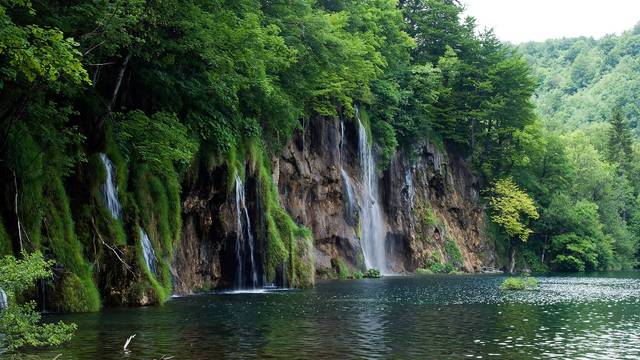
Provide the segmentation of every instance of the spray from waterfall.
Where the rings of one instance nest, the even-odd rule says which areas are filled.
[[[148,236],[146,232],[140,227],[139,230],[144,259],[147,267],[150,272],[155,276],[157,276],[157,270],[156,266],[157,260],[152,245]]]
[[[104,153],[100,153],[100,157],[103,163],[105,169],[106,175],[106,179],[105,183],[101,187],[103,199],[105,205],[115,219],[119,219],[121,215],[121,205],[118,198],[118,190],[117,185],[114,174],[114,167],[110,159]]]
[[[384,224],[378,191],[378,178],[376,172],[376,165],[371,146],[370,146],[366,130],[360,118],[358,109],[356,106],[356,118],[358,122],[359,132],[359,139],[358,148],[360,164],[360,170],[362,182],[361,199],[361,212],[360,221],[362,238],[361,238],[365,261],[367,268],[375,268],[384,274],[389,272],[386,256]]]
[[[237,264],[236,277],[234,287],[237,289],[242,289],[248,286],[249,288],[254,289],[258,287],[258,272],[255,257],[255,247],[249,214],[246,206],[245,197],[244,184],[236,172],[235,181],[236,228],[236,258]],[[249,280],[245,279],[245,270],[248,270]]]
[[[8,298],[6,292],[2,289],[0,287],[0,310],[6,309],[8,306]]]

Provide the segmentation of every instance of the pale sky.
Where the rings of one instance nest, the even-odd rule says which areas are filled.
[[[494,28],[498,38],[515,44],[528,41],[542,41],[547,39],[567,37],[590,36],[598,38],[611,33],[619,33],[623,31],[632,29],[640,20],[640,0],[461,0],[467,9],[464,14],[474,16],[480,29],[489,28]]]

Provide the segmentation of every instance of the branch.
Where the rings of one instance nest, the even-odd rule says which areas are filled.
[[[17,223],[17,228],[19,240],[19,248],[21,254],[23,250],[22,230],[21,232],[22,225],[21,227],[21,224],[18,209],[18,195],[19,197],[16,172],[12,170],[13,174],[14,183],[15,191],[15,212]]]
[[[118,250],[115,248],[109,245],[104,241],[99,232],[95,223],[95,219],[92,217],[91,219],[92,225],[96,234],[102,243],[104,245],[114,253],[117,258],[125,267],[128,271],[135,275],[135,273],[131,270],[131,266],[118,254]]]
[[[129,53],[125,58],[122,64],[116,81],[116,85],[114,89],[112,97],[107,109],[108,109],[108,112],[111,112],[115,103],[117,99],[118,95],[127,66],[129,61],[131,57],[131,53]]]

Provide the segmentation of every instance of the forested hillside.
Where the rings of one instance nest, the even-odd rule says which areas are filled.
[[[640,119],[639,100],[640,86],[640,25],[620,35],[608,35],[600,39],[586,38],[571,38],[552,40],[540,43],[527,43],[518,47],[532,66],[533,72],[540,82],[535,99],[537,110],[544,122],[554,129],[572,130],[583,127],[589,124],[605,122],[610,117],[612,109],[618,105],[636,134],[640,134],[638,127]]]
[[[533,44],[522,49],[542,65],[534,72],[547,74],[540,91],[560,91],[562,96],[540,94],[540,121],[531,99],[537,84],[526,61],[511,47],[501,43],[491,32],[477,34],[473,19],[461,19],[462,8],[453,0],[351,0],[223,1],[169,0],[23,1],[0,0],[0,189],[0,254],[17,254],[38,249],[57,262],[53,303],[56,309],[66,311],[96,310],[107,297],[129,297],[114,289],[126,281],[129,291],[162,301],[172,292],[171,263],[182,232],[182,183],[202,170],[224,165],[223,176],[244,178],[247,161],[257,168],[256,190],[264,226],[266,278],[274,280],[277,269],[285,268],[294,287],[313,284],[313,267],[302,254],[310,254],[308,234],[283,208],[271,176],[270,161],[312,117],[355,119],[357,108],[372,139],[379,172],[385,170],[398,149],[410,154],[427,141],[470,160],[494,219],[490,230],[506,256],[509,252],[520,267],[575,271],[627,268],[634,266],[637,238],[640,233],[639,171],[627,121],[636,122],[637,106],[631,102],[632,80],[617,80],[636,66],[630,49],[613,41],[606,45],[617,51],[593,60],[602,45],[588,40],[574,41],[565,55],[534,55]],[[617,91],[614,83],[623,95],[609,102],[583,106],[615,124],[561,134],[545,128],[546,120],[575,124],[589,121],[573,116],[558,119],[557,114],[584,112],[569,105],[590,88],[589,97]],[[104,200],[107,159],[113,162],[122,209],[110,210]],[[157,257],[157,268],[144,267],[143,249],[147,232]]]
[[[540,43],[527,43],[518,47],[528,61],[539,84],[534,99],[538,116],[547,155],[538,160],[538,180],[526,186],[536,193],[538,188],[544,192],[536,195],[542,210],[542,219],[536,224],[537,230],[534,239],[539,249],[573,248],[575,253],[586,254],[597,248],[602,249],[582,258],[588,268],[609,258],[608,264],[614,268],[625,268],[635,265],[638,239],[640,235],[638,210],[640,181],[638,149],[638,135],[640,75],[640,31],[637,27],[620,35],[609,35],[600,39],[578,38],[551,40]],[[582,268],[582,264],[566,254],[560,254],[556,259],[557,264],[563,263],[562,268]],[[567,233],[557,235],[559,228]],[[613,249],[613,258],[608,254]]]

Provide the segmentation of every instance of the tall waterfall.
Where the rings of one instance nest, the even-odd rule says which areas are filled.
[[[242,289],[248,287],[254,290],[258,285],[258,272],[255,257],[255,250],[254,241],[249,214],[246,206],[245,197],[244,184],[236,172],[235,181],[235,195],[237,236],[236,237],[236,254],[237,266],[236,277],[234,287],[237,289]],[[249,271],[250,278],[245,280],[245,270]],[[247,263],[247,255],[249,260]]]
[[[8,306],[8,298],[6,292],[2,289],[0,287],[0,310],[6,309]]]
[[[141,243],[143,252],[143,256],[147,267],[151,273],[155,276],[157,275],[157,271],[156,267],[157,259],[154,252],[152,245],[148,236],[146,232],[141,228],[139,228]]]
[[[100,153],[100,157],[102,161],[105,168],[106,174],[106,180],[102,187],[102,194],[104,201],[105,205],[115,219],[119,219],[121,215],[121,205],[118,198],[118,190],[116,180],[114,174],[114,168],[112,163],[105,153]]]
[[[362,184],[360,226],[361,224],[362,244],[365,261],[367,268],[377,268],[382,274],[389,273],[386,256],[384,223],[380,203],[378,191],[378,178],[376,172],[376,165],[372,150],[367,137],[366,129],[360,119],[358,110],[356,107],[356,117],[358,121],[359,131],[359,142],[358,146]]]

